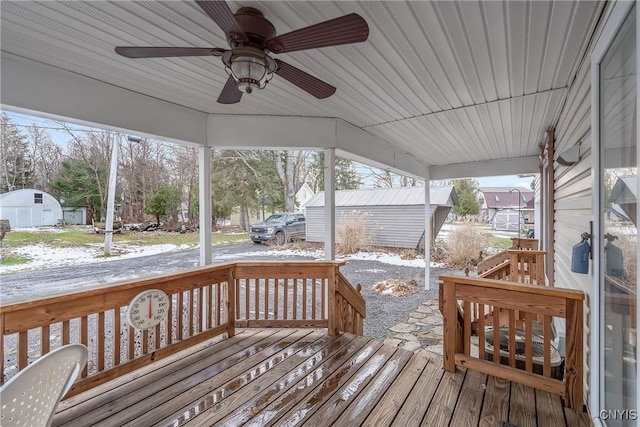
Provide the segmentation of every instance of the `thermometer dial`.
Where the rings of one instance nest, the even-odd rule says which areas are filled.
[[[127,311],[127,319],[133,328],[142,330],[154,327],[162,321],[166,317],[170,303],[168,295],[159,289],[150,289],[142,292],[134,297],[129,304]]]

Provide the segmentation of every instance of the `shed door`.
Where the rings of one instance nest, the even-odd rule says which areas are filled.
[[[53,220],[53,211],[51,210],[43,210],[42,213],[42,225],[53,225],[55,224]]]

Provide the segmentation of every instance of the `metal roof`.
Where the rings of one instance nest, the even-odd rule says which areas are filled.
[[[388,206],[411,205],[424,205],[425,199],[425,189],[421,187],[405,187],[401,188],[370,189],[348,190],[335,191],[335,207],[356,206]],[[430,186],[430,202],[431,206],[453,206],[458,204],[457,196],[453,186]],[[305,208],[324,206],[324,192],[319,192],[312,197],[304,206]]]
[[[337,92],[328,99],[317,100],[277,76],[263,90],[255,92],[234,106],[215,103],[227,78],[219,58],[203,57],[129,60],[114,53],[115,45],[228,47],[223,33],[193,1],[1,1],[2,107],[123,129],[202,144],[197,138],[211,138],[223,131],[265,133],[255,116],[269,119],[299,117],[310,119],[336,118],[394,149],[386,159],[393,168],[409,170],[414,163],[427,166],[461,165],[457,175],[476,176],[497,171],[481,162],[523,159],[535,163],[545,130],[554,126],[580,63],[585,60],[591,37],[607,2],[587,1],[229,1],[232,11],[246,5],[260,9],[280,34],[349,13],[359,13],[368,23],[371,32],[367,42],[277,55],[281,59],[337,87]],[[204,125],[208,115],[217,115],[221,118],[252,116],[243,127]],[[151,105],[173,112],[159,117]],[[91,109],[80,102],[84,97],[93,101]],[[307,121],[304,126],[309,135],[314,131]],[[432,178],[454,169],[444,168]],[[255,146],[267,143],[256,137]],[[172,114],[180,127],[169,121]]]

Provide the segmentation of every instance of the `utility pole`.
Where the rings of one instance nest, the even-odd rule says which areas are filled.
[[[109,176],[108,191],[107,208],[105,229],[105,233],[104,256],[111,256],[111,248],[113,231],[115,197],[118,163],[118,153],[119,141],[115,138],[112,147],[112,151]],[[140,137],[128,136],[128,141],[140,143],[141,139]]]

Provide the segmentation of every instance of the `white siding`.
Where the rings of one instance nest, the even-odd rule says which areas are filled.
[[[554,230],[555,252],[554,256],[555,266],[555,286],[580,290],[587,294],[585,309],[585,376],[585,395],[589,395],[589,351],[590,318],[589,303],[592,299],[593,278],[591,274],[580,274],[571,272],[571,257],[573,245],[580,242],[581,233],[590,231],[592,193],[590,143],[590,62],[588,59],[579,70],[575,81],[569,93],[568,99],[561,112],[555,129],[556,139],[555,159],[561,153],[581,142],[581,153],[580,160],[575,166],[564,166],[554,163],[555,175],[555,217]]]
[[[340,243],[339,231],[347,214],[352,211],[366,212],[370,214],[367,221],[367,228],[372,231],[371,244],[375,246],[406,248],[416,248],[424,230],[424,205],[403,205],[401,206],[358,206],[336,207],[336,242]],[[324,242],[324,207],[306,207],[307,241],[312,242]],[[432,211],[436,209],[436,206],[432,206]]]

